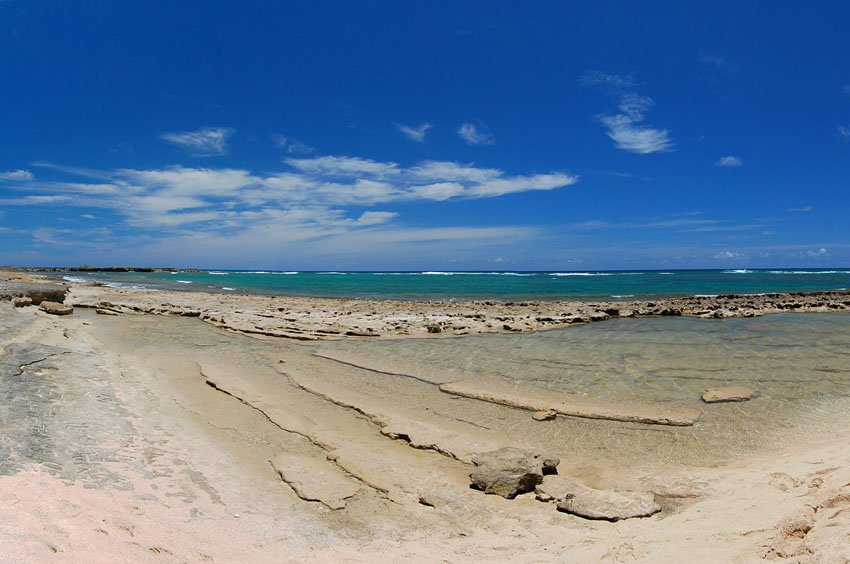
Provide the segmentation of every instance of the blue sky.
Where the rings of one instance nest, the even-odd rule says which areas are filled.
[[[395,2],[63,2],[0,0],[0,264],[34,265],[123,264],[226,268],[506,270],[850,266],[850,43],[848,2],[753,2],[623,3]]]

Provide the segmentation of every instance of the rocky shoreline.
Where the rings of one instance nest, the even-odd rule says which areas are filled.
[[[9,300],[22,300],[16,303],[37,305],[44,301],[49,301],[62,303],[69,288],[67,284],[12,271],[0,271],[0,299]]]
[[[800,562],[844,561],[850,513],[846,409],[811,436],[801,424],[768,451],[752,453],[729,464],[664,459],[661,449],[690,449],[732,412],[745,419],[749,408],[786,409],[770,388],[718,387],[716,372],[695,374],[713,387],[686,400],[642,401],[523,389],[482,372],[468,378],[440,369],[423,354],[405,362],[395,345],[454,347],[466,341],[370,343],[358,336],[439,338],[463,334],[538,330],[621,317],[686,315],[713,319],[785,311],[844,311],[850,298],[847,292],[654,300],[650,302],[395,302],[143,291],[61,283],[17,273],[0,273],[0,390],[7,457],[0,467],[0,497],[12,510],[0,517],[0,539],[9,558],[43,560],[58,553],[81,560],[105,560],[266,561],[285,553],[300,561],[442,560],[449,561],[518,560],[561,561],[566,553],[575,561],[666,561],[687,551],[694,561],[751,561],[788,557]],[[845,371],[835,354],[816,366],[838,380]],[[302,343],[281,339],[257,339],[215,330],[209,324],[236,332],[325,342]],[[680,372],[688,362],[673,354],[666,366]],[[73,315],[57,316],[57,306],[88,308]],[[845,350],[846,339],[822,347]],[[208,324],[161,316],[197,317]],[[368,354],[386,344],[389,354]]]
[[[303,340],[336,339],[347,337],[427,337],[509,332],[527,332],[607,320],[620,317],[687,316],[711,319],[750,317],[783,312],[829,312],[850,310],[850,291],[782,293],[661,298],[643,301],[471,301],[465,302],[376,300],[221,294],[198,292],[154,292],[86,284],[69,285],[17,272],[1,272],[0,277],[0,298],[31,297],[36,304],[45,299],[84,308],[91,308],[104,315],[141,314],[194,316],[217,327],[247,334]]]

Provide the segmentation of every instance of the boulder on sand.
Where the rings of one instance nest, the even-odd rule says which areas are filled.
[[[69,315],[73,313],[73,306],[55,302],[47,301],[42,301],[40,305],[40,309],[45,312],[49,314],[62,316],[63,315]]]
[[[513,499],[516,495],[532,491],[539,484],[543,481],[544,474],[553,474],[559,463],[559,459],[541,454],[511,447],[505,447],[497,450],[478,454],[473,457],[472,461],[476,468],[470,475],[473,486],[489,494],[499,495],[508,499]]]

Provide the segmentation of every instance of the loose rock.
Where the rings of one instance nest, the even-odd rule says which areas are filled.
[[[96,314],[101,315],[112,316],[116,316],[120,315],[120,313],[114,310],[101,308],[96,308],[95,311]]]
[[[513,499],[516,495],[533,491],[535,487],[543,481],[543,475],[553,473],[560,461],[553,457],[547,457],[542,454],[511,447],[506,447],[493,451],[473,456],[472,461],[476,468],[470,475],[473,485],[488,494],[499,495],[508,499]]]
[[[45,312],[49,314],[61,316],[65,315],[69,315],[73,313],[73,306],[68,305],[60,303],[48,301],[42,301],[40,305],[40,309]]]
[[[17,297],[12,299],[13,305],[16,307],[24,307],[29,306],[33,304],[33,300],[29,297]]]
[[[538,411],[533,413],[532,418],[538,421],[548,421],[553,420],[557,417],[557,412],[553,410],[547,410],[543,411]]]

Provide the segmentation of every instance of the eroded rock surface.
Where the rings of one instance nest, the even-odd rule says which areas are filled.
[[[63,303],[68,288],[66,284],[42,279],[25,274],[12,272],[0,272],[0,299],[30,298],[32,304],[37,305],[46,300]]]
[[[695,409],[675,406],[617,402],[566,394],[545,394],[531,390],[517,391],[512,385],[491,381],[481,381],[470,379],[453,382],[448,382],[439,386],[440,390],[446,393],[537,412],[552,411],[564,415],[592,419],[598,419],[677,426],[692,426],[701,418],[701,412]]]
[[[735,402],[741,402],[750,400],[758,396],[758,392],[750,388],[739,386],[723,387],[706,390],[702,395],[702,400],[706,403]]]
[[[653,494],[645,492],[624,492],[609,490],[601,490],[588,487],[570,478],[562,476],[547,476],[543,483],[535,488],[538,500],[558,502],[558,510],[589,519],[613,521],[650,516],[660,511],[662,507],[656,502]]]
[[[330,462],[291,453],[281,453],[271,461],[273,468],[301,499],[320,502],[329,508],[334,510],[346,508],[346,499],[357,494],[361,490],[356,482],[344,474]]]

